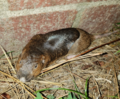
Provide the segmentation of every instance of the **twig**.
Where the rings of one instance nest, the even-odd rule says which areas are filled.
[[[13,67],[11,62],[8,57],[8,56],[2,46],[0,44],[0,47],[5,55],[9,63],[15,74],[16,74],[16,73]]]
[[[120,99],[119,96],[119,89],[118,82],[116,74],[116,69],[115,71],[114,63],[113,64],[112,63],[114,72],[115,78],[115,80],[117,87],[118,99]]]
[[[106,43],[99,46],[93,48],[84,52],[80,54],[75,56],[76,57],[83,55],[96,49],[102,47],[106,45],[108,45],[112,43],[116,42],[120,40],[120,37],[119,39]]]
[[[0,97],[1,95],[0,99],[2,96],[2,99],[8,99],[3,95],[1,93]]]
[[[62,67],[67,65],[62,65],[63,64],[68,62],[71,61],[82,59],[94,56],[100,55],[100,53],[96,53],[98,54],[94,54],[90,55],[92,54],[82,56],[75,58],[73,58],[69,60],[65,60],[60,63],[54,65],[47,68],[44,68],[41,72],[40,76],[41,76],[54,70],[55,70],[55,67],[57,70],[57,67],[58,69],[61,64],[62,66]]]
[[[23,94],[23,98],[26,99],[25,96],[24,89],[22,89]]]
[[[73,73],[70,71],[64,68],[64,70],[65,70],[72,73],[72,75],[73,75],[85,81],[86,81],[86,79],[74,73]],[[90,80],[89,82],[91,82]]]
[[[94,79],[95,83],[96,84],[99,95],[98,98],[99,99],[100,96],[102,96],[99,88],[98,83],[97,83],[95,78],[94,75],[92,75]]]
[[[18,99],[20,99],[20,96],[19,96],[17,88],[15,86],[16,94],[15,92],[13,93],[17,95]],[[10,67],[7,68],[9,75],[11,75],[9,68]],[[14,81],[13,84],[15,85]],[[8,81],[8,83],[9,83],[9,82]],[[17,84],[16,83],[16,85],[17,85]]]
[[[24,90],[25,90],[34,98],[36,98],[31,92],[27,90],[24,86],[27,86],[24,84],[20,84]]]
[[[23,83],[19,80],[13,77],[11,75],[9,75],[1,71],[0,71],[0,73],[2,73],[3,75],[7,76],[13,79],[13,80],[15,80],[16,82],[20,83],[20,84],[24,90],[26,90],[33,98],[37,98],[29,91],[26,88],[30,89],[32,92],[36,92],[32,89]],[[48,99],[43,96],[42,96],[44,99]],[[24,87],[24,86],[26,86]],[[25,88],[25,87],[27,87]]]
[[[95,78],[95,80],[104,80],[110,83],[111,85],[112,81],[108,80],[109,79],[99,78]]]
[[[15,84],[17,85],[12,86],[8,89],[6,90],[8,91],[3,92],[5,93],[17,86],[19,84]],[[2,94],[2,93],[0,94],[1,96]]]
[[[47,84],[52,84],[56,85],[60,87],[62,87],[62,84],[53,82],[47,81],[40,81],[32,80],[32,82],[37,82]]]
[[[36,92],[30,88],[29,87],[17,79],[11,76],[11,75],[9,75],[1,71],[0,71],[0,73],[2,73],[4,75],[9,77],[11,78],[17,82],[19,82],[20,84],[28,93],[31,94],[32,97],[35,98],[36,97],[27,90],[26,88],[30,89],[31,91]],[[24,87],[24,86],[26,86]],[[25,88],[25,87],[27,87]],[[24,85],[24,86],[23,85]]]
[[[42,70],[42,74],[43,73],[57,67],[65,63],[76,60],[81,59],[87,58],[90,57],[97,56],[102,54],[104,53],[94,53],[96,54],[91,54],[78,57],[77,58],[75,57],[68,60],[65,60],[62,62],[49,67]]]

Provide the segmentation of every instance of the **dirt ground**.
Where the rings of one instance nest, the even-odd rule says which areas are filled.
[[[75,87],[74,80],[81,93],[82,91],[83,95],[85,91],[85,85],[86,79],[90,77],[89,82],[88,88],[89,90],[89,97],[93,99],[98,99],[99,94],[100,95],[99,99],[113,99],[107,96],[113,96],[118,94],[119,87],[120,77],[119,80],[117,79],[120,74],[120,53],[115,54],[115,52],[119,50],[120,48],[120,41],[101,47],[85,55],[94,55],[90,57],[69,62],[63,65],[48,72],[44,73],[36,78],[30,82],[24,83],[28,86],[35,91],[46,88],[56,88],[60,87],[67,88],[75,90]],[[2,94],[0,99],[34,99],[34,97],[21,87],[20,84],[8,77],[0,73],[0,93]],[[89,48],[90,49],[102,44],[107,43],[118,38],[120,38],[120,32],[119,32],[110,36],[101,38],[102,39],[95,40]],[[4,57],[0,59],[0,71],[2,71],[6,73],[15,77],[17,76],[14,73],[7,60]],[[63,96],[67,95],[68,91],[52,90],[50,91],[46,91],[42,93],[45,95],[53,94],[56,98],[57,99]],[[96,53],[104,53],[106,54],[94,56]],[[15,65],[16,57],[13,57],[12,61]],[[29,92],[33,93],[33,91],[28,88]],[[9,98],[2,98],[3,96],[7,97]]]

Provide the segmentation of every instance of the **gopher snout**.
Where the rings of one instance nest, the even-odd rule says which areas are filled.
[[[33,77],[31,74],[24,70],[19,70],[17,73],[17,78],[22,82],[29,82]]]

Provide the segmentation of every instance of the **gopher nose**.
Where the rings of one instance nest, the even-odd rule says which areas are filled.
[[[31,75],[29,71],[26,71],[22,69],[20,69],[17,73],[17,78],[22,82],[26,82],[30,81],[33,77],[32,73]]]
[[[24,83],[25,81],[26,83],[26,78],[25,77],[21,77],[20,80],[20,81]]]
[[[20,69],[17,73],[17,78],[22,82],[26,82],[26,78],[29,74],[27,71],[23,70]]]

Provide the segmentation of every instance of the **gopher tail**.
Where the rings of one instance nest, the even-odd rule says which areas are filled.
[[[97,39],[108,36],[119,31],[120,31],[120,30],[117,30],[115,31],[103,34],[97,35],[94,36],[95,39]]]

